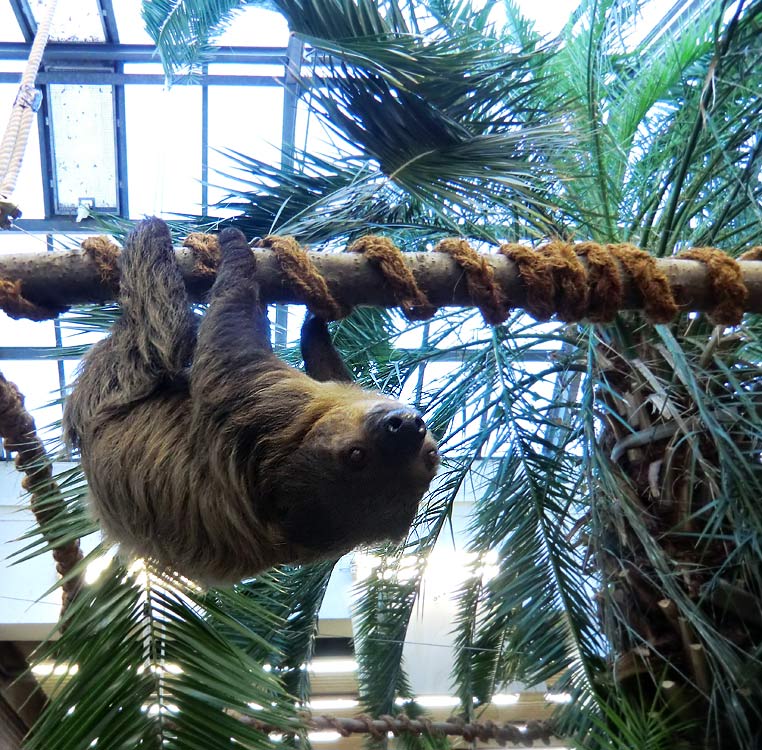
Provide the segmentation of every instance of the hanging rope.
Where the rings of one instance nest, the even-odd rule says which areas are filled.
[[[41,92],[34,85],[48,39],[56,5],[56,0],[49,0],[42,20],[38,26],[28,61],[26,65],[3,139],[0,145],[0,227],[9,228],[12,220],[20,216],[22,212],[9,200],[15,188],[33,120],[42,100]]]
[[[52,551],[58,573],[67,578],[62,585],[62,615],[79,590],[82,583],[80,575],[71,575],[73,569],[83,558],[78,541],[60,540],[50,529],[50,524],[64,510],[64,502],[59,488],[53,477],[52,467],[42,442],[37,434],[34,420],[25,407],[23,396],[15,384],[9,381],[0,372],[0,436],[4,441],[4,446],[7,451],[16,453],[15,462],[17,469],[25,474],[21,486],[29,493],[31,508]]]
[[[561,738],[560,731],[551,720],[532,720],[523,725],[507,723],[498,724],[490,720],[470,723],[453,716],[446,721],[433,721],[427,718],[410,719],[404,712],[393,716],[385,715],[375,718],[365,715],[349,718],[303,713],[299,717],[309,730],[319,731],[332,730],[345,737],[355,734],[369,734],[376,739],[385,739],[390,732],[395,736],[412,736],[427,735],[431,737],[461,737],[467,742],[495,742],[502,748],[509,743],[531,747],[536,740],[548,744],[554,736]],[[249,717],[241,717],[241,721],[268,733],[282,731],[282,727],[276,727]]]

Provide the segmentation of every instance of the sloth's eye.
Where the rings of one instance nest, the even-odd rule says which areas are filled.
[[[366,458],[366,451],[358,447],[353,447],[348,451],[347,456],[349,463],[355,468],[360,468],[365,464]]]

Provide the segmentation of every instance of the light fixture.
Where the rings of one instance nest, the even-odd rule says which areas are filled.
[[[334,710],[349,709],[357,707],[359,704],[357,700],[346,698],[331,698],[327,699],[315,699],[306,704],[306,708],[313,711],[318,710]]]
[[[349,673],[357,670],[357,663],[354,659],[344,658],[327,658],[313,661],[305,665],[308,670],[314,674],[330,674]]]
[[[503,706],[514,705],[519,702],[519,694],[515,693],[510,694],[496,694],[492,696],[491,704],[498,706]]]

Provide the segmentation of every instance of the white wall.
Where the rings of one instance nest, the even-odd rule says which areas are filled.
[[[13,462],[3,460],[0,464],[0,640],[38,640],[48,634],[57,620],[61,601],[61,591],[57,590],[43,597],[44,592],[57,581],[54,560],[49,552],[19,564],[14,564],[13,555],[29,543],[18,539],[34,526],[34,518],[26,503],[21,485],[22,474],[16,470]],[[68,465],[60,464],[54,470],[63,470]]]

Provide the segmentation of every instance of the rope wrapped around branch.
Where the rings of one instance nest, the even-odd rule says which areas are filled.
[[[253,249],[264,302],[301,302],[325,321],[344,318],[356,304],[398,305],[411,321],[430,318],[439,306],[473,305],[479,308],[487,324],[496,325],[506,320],[513,309],[522,308],[538,320],[610,322],[620,310],[641,308],[652,323],[669,323],[681,309],[705,309],[718,325],[738,325],[745,310],[762,311],[762,268],[754,268],[762,257],[762,248],[752,248],[740,257],[742,264],[717,248],[696,248],[660,260],[629,244],[568,243],[556,239],[533,248],[520,244],[504,244],[496,254],[477,253],[462,237],[442,240],[432,253],[403,253],[389,238],[369,235],[353,242],[346,253],[307,252],[293,237],[269,236],[256,242]],[[13,316],[40,320],[60,314],[67,304],[82,302],[83,286],[90,290],[89,302],[113,299],[118,287],[118,253],[115,244],[104,238],[90,238],[83,243],[84,253],[48,253],[37,256],[0,256],[0,307]],[[215,236],[194,233],[186,239],[178,257],[191,297],[201,300],[214,279],[220,251]],[[36,267],[54,268],[57,276],[45,285]],[[688,260],[704,265],[700,273]]]
[[[62,541],[44,529],[63,509],[63,500],[58,486],[53,477],[52,467],[42,442],[37,434],[34,420],[24,405],[24,398],[15,384],[9,381],[0,373],[0,435],[4,440],[5,450],[16,453],[15,462],[17,469],[25,474],[21,487],[29,492],[31,508],[51,547],[58,573],[67,579],[63,582],[62,615],[81,587],[83,581],[79,575],[71,575],[72,570],[83,558],[78,540]]]
[[[552,721],[530,721],[524,725],[506,723],[500,724],[490,721],[470,723],[458,718],[451,718],[446,721],[435,721],[425,718],[412,719],[403,713],[394,716],[386,715],[374,718],[365,715],[349,718],[303,713],[299,715],[303,726],[312,731],[334,730],[344,738],[354,734],[368,734],[377,739],[383,739],[390,733],[395,736],[406,735],[452,736],[461,737],[466,741],[495,742],[503,748],[509,743],[531,747],[536,740],[548,744],[554,736],[560,738]],[[276,727],[249,717],[242,717],[241,721],[265,732],[283,731],[283,727]]]

